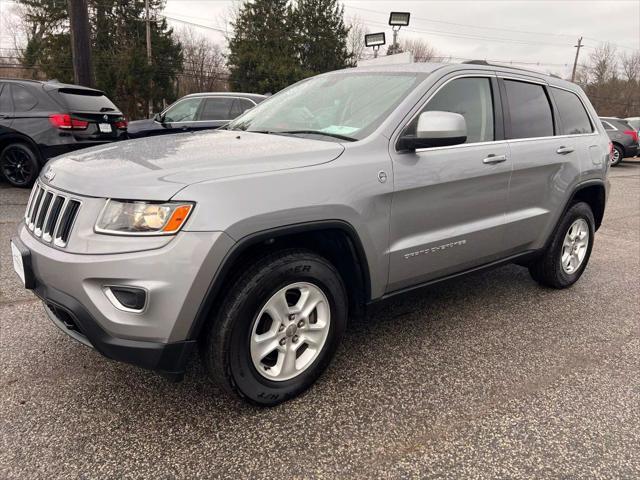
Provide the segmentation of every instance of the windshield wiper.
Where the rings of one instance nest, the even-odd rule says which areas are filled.
[[[298,134],[313,134],[327,136],[346,141],[351,141],[349,142],[357,141],[357,139],[352,137],[347,136],[328,132],[317,130],[293,130],[291,131],[284,131],[268,132],[270,133],[281,134],[285,134],[285,135],[289,134],[293,135]]]

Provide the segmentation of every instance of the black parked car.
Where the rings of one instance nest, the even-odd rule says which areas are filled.
[[[134,121],[130,122],[128,128],[128,134],[130,138],[135,138],[188,131],[217,128],[225,124],[259,103],[268,97],[263,95],[231,92],[221,92],[219,93],[201,93],[186,95],[169,106],[162,112],[149,119]]]
[[[77,149],[102,144],[126,137],[127,122],[120,111],[101,91],[76,85],[26,80],[13,80],[0,78],[0,175],[14,186],[29,187],[37,177],[40,170],[49,158]]]
[[[611,117],[599,117],[613,145],[614,150],[611,157],[611,166],[617,166],[625,157],[633,157],[637,155],[639,150],[638,137],[638,131],[631,126],[627,121],[619,118]]]

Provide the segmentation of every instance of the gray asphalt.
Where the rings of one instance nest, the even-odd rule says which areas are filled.
[[[538,287],[522,267],[508,266],[482,273],[395,301],[368,319],[352,323],[335,361],[318,383],[302,397],[273,409],[259,410],[222,396],[206,379],[195,360],[182,384],[171,384],[152,373],[108,360],[65,336],[50,323],[32,294],[23,290],[11,268],[9,242],[29,194],[0,184],[0,360],[1,371],[0,478],[541,478],[640,478],[640,163],[625,163],[611,171],[612,191],[604,222],[597,236],[590,264],[581,280],[571,289],[556,292]]]

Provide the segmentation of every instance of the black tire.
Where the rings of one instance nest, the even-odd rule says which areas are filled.
[[[551,240],[544,252],[529,265],[529,271],[534,280],[544,286],[560,289],[569,287],[579,279],[588,263],[594,242],[595,223],[592,211],[588,204],[580,202],[572,205],[565,214],[555,231]],[[562,266],[561,259],[563,251],[563,242],[570,228],[578,219],[584,219],[588,225],[589,237],[585,255],[579,267],[573,273],[567,273]]]
[[[614,147],[613,145],[614,150],[617,154],[617,160],[612,160],[610,164],[611,168],[619,165],[622,161],[624,157],[624,153],[623,149],[619,146],[614,144]]]
[[[284,250],[270,255],[254,264],[234,282],[210,326],[202,350],[204,364],[211,378],[227,392],[238,396],[255,405],[262,406],[274,406],[298,395],[311,386],[325,369],[334,355],[343,335],[347,320],[347,298],[343,282],[338,272],[331,263],[311,251],[301,250]],[[289,380],[273,381],[259,373],[251,358],[250,342],[254,321],[267,301],[278,291],[295,282],[308,282],[320,288],[328,300],[330,311],[329,333],[324,344],[315,358],[304,371]]]
[[[23,143],[13,143],[6,146],[0,154],[0,174],[13,186],[23,188],[27,188],[32,186],[38,176],[40,168],[38,160],[38,157],[31,147]]]

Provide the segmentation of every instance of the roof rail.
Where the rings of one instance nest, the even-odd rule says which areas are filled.
[[[499,67],[504,67],[512,69],[517,70],[528,72],[535,73],[539,75],[545,75],[560,79],[563,79],[555,74],[539,72],[534,70],[503,64],[498,64],[490,63],[485,60],[470,60],[461,62],[463,64],[481,65]]]

